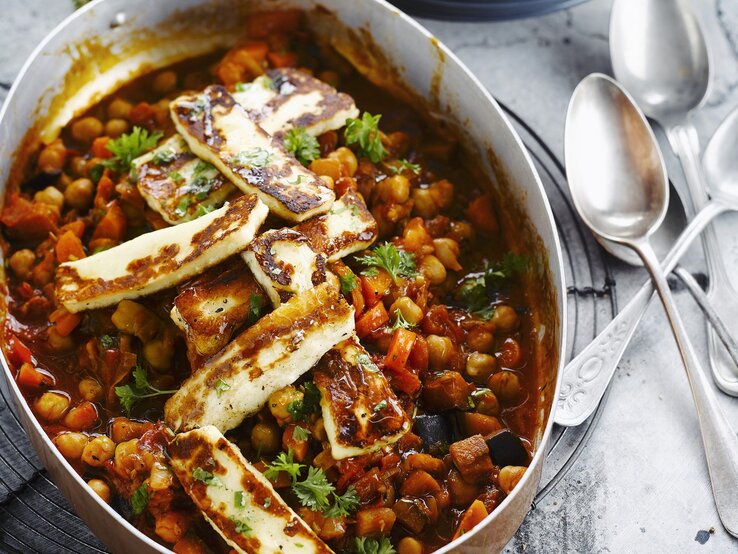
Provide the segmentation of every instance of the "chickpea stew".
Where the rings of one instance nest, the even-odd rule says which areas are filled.
[[[514,250],[497,222],[503,206],[450,132],[361,77],[344,59],[304,27],[301,11],[252,13],[243,41],[228,51],[175,64],[131,82],[70,123],[56,140],[40,148],[20,187],[8,191],[0,218],[8,281],[4,348],[19,387],[56,447],[95,492],[144,533],[178,553],[272,552],[430,553],[472,529],[500,504],[522,478],[533,453],[541,373],[535,354],[535,301],[523,285],[530,276],[528,257]]]

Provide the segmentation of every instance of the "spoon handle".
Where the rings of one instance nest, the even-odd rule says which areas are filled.
[[[653,295],[653,288],[650,281],[648,281],[596,338],[564,367],[562,381],[555,418],[556,423],[563,426],[576,426],[586,420],[594,411],[602,398],[624,352]],[[663,270],[668,273],[672,271],[691,243],[714,217],[732,208],[727,204],[720,201],[712,201],[698,213],[679,237],[663,262]]]
[[[738,437],[728,423],[694,350],[683,322],[679,314],[665,276],[657,258],[647,239],[643,239],[630,244],[641,257],[661,298],[683,361],[697,412],[714,498],[719,516],[725,528],[731,535],[738,536],[738,456]]]

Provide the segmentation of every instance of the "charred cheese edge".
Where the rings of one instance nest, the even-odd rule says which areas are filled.
[[[271,393],[292,383],[316,364],[324,354],[336,344],[350,336],[354,329],[354,310],[343,298],[334,283],[327,282],[290,299],[246,329],[183,383],[181,387],[165,404],[165,421],[175,430],[187,430],[212,424],[222,431],[232,429],[263,406]]]
[[[340,199],[334,203],[330,211],[326,214],[322,215],[300,224],[294,228],[305,235],[315,250],[324,254],[329,262],[337,261],[349,254],[363,250],[369,247],[377,237],[378,231],[377,223],[360,194],[349,188]]]
[[[215,85],[206,88],[203,93],[193,96],[185,95],[174,100],[170,105],[171,114],[177,129],[184,138],[194,154],[216,166],[228,179],[244,192],[257,194],[273,213],[286,220],[299,222],[329,211],[335,199],[335,195],[320,178],[300,164],[283,146],[280,139],[271,137],[251,119],[244,109],[223,86]]]
[[[256,238],[241,255],[257,281],[267,294],[275,307],[288,300],[294,295],[311,289],[326,280],[325,257],[311,248],[307,238],[299,232],[288,228],[268,230]]]
[[[324,542],[320,540],[310,528],[277,494],[269,481],[243,457],[239,449],[225,438],[214,426],[206,427],[177,435],[167,448],[173,470],[185,491],[210,524],[236,552],[248,554],[272,554],[281,553],[328,554],[332,552]],[[213,479],[205,478],[203,483],[202,475],[212,475]]]
[[[268,214],[267,207],[254,195],[244,195],[229,204],[194,221],[144,234],[120,245],[85,258],[61,264],[56,273],[55,291],[58,302],[71,312],[103,307],[115,304],[121,300],[141,297],[173,286],[211,267],[248,246]]]
[[[218,265],[192,283],[184,287],[175,298],[170,314],[172,319],[185,335],[186,342],[193,347],[200,356],[209,356],[214,354],[228,343],[234,332],[243,324],[251,320],[256,321],[269,302],[268,298],[242,260],[237,256],[229,266]]]
[[[324,356],[313,371],[313,379],[321,394],[321,405],[325,429],[331,448],[332,457],[337,460],[372,453],[396,442],[411,429],[411,423],[383,374],[372,361],[357,337],[353,336],[338,344]]]
[[[275,137],[281,137],[287,130],[297,127],[304,128],[306,132],[316,137],[328,131],[338,129],[345,125],[347,119],[358,117],[359,112],[352,98],[346,94],[337,92],[335,88],[305,72],[292,68],[272,69],[245,86],[244,91],[232,93],[235,100],[246,109],[252,119],[269,134]]]
[[[137,188],[151,209],[155,210],[169,223],[174,225],[190,221],[222,206],[226,199],[237,190],[214,166],[197,158],[190,150],[183,138],[179,135],[174,135],[160,145],[156,149],[133,161],[137,179]]]

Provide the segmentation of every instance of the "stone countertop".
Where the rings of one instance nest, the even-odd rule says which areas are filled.
[[[530,514],[505,551],[541,553],[562,552],[738,552],[738,540],[731,538],[722,528],[713,503],[695,412],[677,350],[660,305],[654,302],[640,326],[615,375],[610,397],[595,431],[580,458],[553,491]],[[569,97],[579,80],[593,71],[611,73],[608,46],[609,0],[592,0],[578,7],[539,18],[499,23],[451,23],[425,20],[421,21],[462,59],[497,98],[521,115],[562,159],[564,118]],[[732,0],[692,0],[709,38],[715,77],[709,97],[693,118],[704,145],[723,117],[738,105],[738,5]],[[72,11],[72,0],[4,0],[0,24],[0,100],[4,99],[25,58],[48,31]],[[705,331],[702,316],[686,292],[677,291],[677,300],[702,361],[707,364]],[[614,261],[618,300],[623,306],[646,277],[643,271]],[[718,222],[730,270],[738,270],[738,216],[726,216]],[[682,187],[683,177],[673,155],[663,139],[662,144],[672,180]],[[738,400],[719,394],[720,401],[730,420],[738,426]],[[695,247],[683,264],[694,272],[705,270],[700,251]]]

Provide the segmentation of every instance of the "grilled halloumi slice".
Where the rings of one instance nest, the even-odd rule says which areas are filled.
[[[174,430],[187,430],[211,424],[223,431],[234,428],[248,416],[258,411],[266,402],[271,393],[292,383],[313,366],[332,347],[352,334],[354,329],[354,309],[347,304],[334,283],[328,282],[290,299],[246,329],[184,382],[178,392],[169,399],[165,406],[165,420]]]
[[[298,225],[294,228],[307,237],[310,243],[315,250],[325,255],[329,262],[336,261],[351,253],[363,250],[369,247],[377,237],[378,229],[376,221],[369,210],[360,194],[349,188],[339,200],[335,202],[329,212]]]
[[[213,85],[206,88],[204,92],[196,96],[185,95],[174,100],[170,105],[171,114],[177,129],[196,156],[215,165],[229,180],[246,193],[256,193],[275,215],[291,221],[300,222],[328,211],[336,197],[320,178],[300,164],[283,146],[280,139],[271,137],[251,119],[245,110],[223,86]]]
[[[299,232],[288,228],[268,230],[256,238],[241,255],[256,279],[266,292],[275,308],[295,295],[308,290],[326,281],[325,259],[323,255],[313,250],[305,236]]]
[[[175,285],[217,264],[226,258],[244,249],[252,240],[268,214],[268,208],[254,195],[244,195],[231,203],[192,222],[147,233],[117,246],[82,259],[61,264],[57,270],[55,288],[56,298],[70,313],[117,304],[121,299],[131,299],[147,295]]]
[[[175,298],[170,315],[172,319],[185,335],[187,344],[193,347],[200,356],[209,356],[214,354],[228,343],[232,335],[241,325],[250,321],[255,322],[266,308],[269,300],[243,261],[237,257],[228,266],[218,265],[192,283],[184,287]]]
[[[331,549],[317,537],[310,527],[283,501],[266,478],[244,458],[238,448],[224,437],[215,427],[207,426],[200,429],[177,435],[167,449],[173,470],[186,492],[209,523],[236,552],[248,554],[287,554],[291,553],[318,554],[331,554]]]
[[[190,150],[183,138],[179,135],[174,135],[152,151],[134,160],[133,164],[136,172],[138,189],[150,208],[161,214],[165,221],[173,225],[190,221],[222,206],[226,199],[237,190],[214,166],[197,158]]]
[[[342,459],[374,452],[397,441],[411,429],[412,425],[409,418],[399,403],[387,380],[371,359],[354,334],[352,337],[338,344],[325,355],[313,371],[313,379],[321,394],[321,404],[325,429],[331,448],[333,459]]]
[[[243,91],[233,93],[234,99],[247,110],[250,117],[269,134],[275,137],[280,137],[288,130],[295,127],[303,127],[308,134],[315,136],[343,127],[347,119],[358,117],[359,112],[352,98],[305,72],[292,68],[272,69],[245,86]]]

